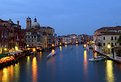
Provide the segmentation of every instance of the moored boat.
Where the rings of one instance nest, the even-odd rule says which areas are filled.
[[[105,59],[105,57],[103,56],[98,56],[95,58],[90,58],[89,61],[100,61]]]
[[[53,51],[55,52],[51,52],[48,56],[47,54],[47,58],[49,58],[55,55],[56,53],[56,51]]]

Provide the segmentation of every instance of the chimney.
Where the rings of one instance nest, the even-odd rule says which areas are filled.
[[[17,25],[19,25],[19,21],[17,21]]]

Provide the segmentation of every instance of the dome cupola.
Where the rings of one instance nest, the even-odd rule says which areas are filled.
[[[40,24],[38,23],[36,18],[35,18],[33,23],[32,24],[32,28],[40,28]]]

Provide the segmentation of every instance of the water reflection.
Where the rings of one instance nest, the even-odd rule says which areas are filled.
[[[113,72],[114,74],[113,69],[113,62],[111,60],[107,60],[106,65],[106,76],[107,82],[114,82],[114,75]]]
[[[32,80],[33,82],[37,82],[37,75],[38,71],[36,70],[38,70],[37,65],[37,60],[35,56],[32,61]]]
[[[8,82],[10,77],[9,76],[8,68],[4,68],[3,70],[2,81],[3,82]]]
[[[76,47],[78,47],[78,44],[76,44]]]
[[[88,67],[88,63],[87,56],[87,50],[84,50],[84,65],[83,63],[84,67],[84,73],[87,77],[88,68],[87,70]]]
[[[39,56],[40,54],[40,58],[42,58],[42,51],[40,51]]]
[[[64,46],[67,48],[67,45]]]
[[[62,50],[62,46],[59,46],[60,50],[61,52]]]
[[[3,68],[3,70],[1,70],[2,74],[0,74],[2,77],[1,76],[2,82],[8,82],[12,80],[13,78],[14,71],[13,66],[14,65],[9,66],[11,67]]]
[[[19,80],[20,76],[20,64],[18,63],[14,65],[16,66],[14,67],[15,71],[14,69],[15,75],[14,74],[15,77],[17,82]]]

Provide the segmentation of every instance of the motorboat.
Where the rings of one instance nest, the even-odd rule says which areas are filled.
[[[47,55],[47,58],[49,58],[55,55],[56,53],[56,51],[49,53],[49,55]]]
[[[98,56],[95,58],[90,58],[89,61],[100,61],[105,59],[105,57],[103,56]]]

